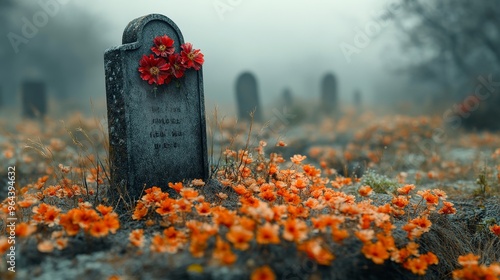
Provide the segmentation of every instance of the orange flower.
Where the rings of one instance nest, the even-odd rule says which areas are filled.
[[[274,273],[270,267],[266,265],[258,268],[253,271],[251,275],[251,280],[274,280],[277,278],[276,277]]]
[[[335,242],[341,242],[348,237],[349,237],[349,233],[347,230],[343,229],[339,229],[335,227],[333,228],[332,229],[332,237]]]
[[[143,201],[139,201],[136,206],[132,217],[133,220],[140,220],[146,216],[148,212],[148,209],[146,205]]]
[[[284,227],[283,238],[289,241],[301,242],[302,241],[307,238],[307,236],[308,232],[306,223],[302,220],[289,218],[289,219],[284,222]]]
[[[221,199],[224,200],[228,198],[228,195],[222,192],[220,192],[216,195]]]
[[[176,206],[177,210],[181,212],[185,212],[188,213],[192,211],[192,204],[189,200],[185,199],[179,199],[177,200],[176,201]]]
[[[226,208],[220,206],[213,209],[212,210],[214,214],[214,221],[216,225],[223,225],[227,227],[231,227],[233,224],[236,216],[236,212],[234,211],[227,210]]]
[[[270,202],[274,202],[277,198],[277,196],[275,192],[271,190],[266,190],[268,191],[261,192],[259,195],[261,198],[265,200]]]
[[[227,240],[231,242],[233,244],[234,248],[241,250],[245,250],[249,248],[249,243],[252,239],[254,236],[253,232],[247,230],[241,226],[237,225],[231,227],[229,231],[226,235]]]
[[[159,253],[163,253],[167,252],[168,246],[169,246],[166,239],[162,236],[158,234],[155,234],[151,240],[151,244],[150,247],[151,251]]]
[[[192,188],[185,188],[180,191],[181,196],[186,199],[191,201],[196,199],[197,198],[199,194],[198,191],[197,191]]]
[[[62,250],[67,247],[68,239],[66,238],[57,238],[55,241],[55,246],[58,250]]]
[[[297,179],[292,181],[291,186],[296,188],[299,189],[303,189],[307,187],[308,182],[309,181],[303,178],[297,178]]]
[[[73,236],[77,234],[80,231],[80,227],[76,219],[76,217],[77,213],[81,211],[80,209],[71,209],[65,214],[61,214],[59,223],[64,229],[69,236]]]
[[[85,230],[86,230],[91,227],[92,223],[99,220],[100,218],[96,211],[92,209],[80,209],[80,211],[75,212],[74,216],[74,220],[79,226]]]
[[[408,195],[414,188],[415,190],[415,185],[411,184],[408,184],[402,187],[397,189],[397,190],[400,195]]]
[[[258,228],[256,240],[258,244],[276,244],[280,243],[279,234],[279,226],[275,224],[273,225],[268,222],[267,221],[264,225]]]
[[[489,227],[490,231],[494,234],[500,237],[500,225],[493,225]]]
[[[334,258],[333,254],[322,246],[321,239],[317,238],[316,239],[310,240],[307,241],[300,245],[299,248],[300,250],[305,251],[308,256],[319,264],[324,265],[330,265]]]
[[[391,203],[401,209],[407,206],[409,202],[407,198],[404,196],[396,196],[398,197],[394,197],[391,202],[393,202]]]
[[[14,151],[11,149],[7,149],[9,150],[5,150],[4,153],[4,157],[7,159],[9,159],[13,157],[14,155]]]
[[[44,253],[48,253],[53,251],[54,249],[54,245],[51,241],[47,240],[42,240],[44,241],[39,242],[37,246],[37,248],[40,252]]]
[[[56,207],[43,203],[38,206],[33,207],[33,210],[32,210],[35,215],[33,215],[33,220],[39,223],[43,223],[48,225],[49,227],[54,226],[57,221],[58,223],[59,213],[62,210]]]
[[[423,197],[424,200],[426,200],[426,203],[429,205],[437,205],[439,202],[439,197],[433,194],[432,194],[430,190],[426,190],[422,191],[418,191],[417,194]]]
[[[412,273],[420,275],[425,275],[428,267],[428,263],[423,258],[419,257],[417,258],[407,259],[403,266],[407,269],[412,271]]]
[[[454,204],[450,202],[444,201],[443,202],[443,207],[439,210],[438,211],[439,214],[454,214],[456,213],[456,209],[453,206]]]
[[[372,216],[374,215],[364,214],[363,214],[360,220],[360,225],[359,225],[361,229],[369,229],[371,226],[372,221],[373,221],[376,219]]]
[[[240,195],[244,196],[248,194],[248,191],[244,185],[240,184],[236,186],[234,186],[232,187],[235,192]]]
[[[297,154],[290,158],[293,163],[295,164],[299,164],[308,157],[300,155]]]
[[[388,251],[392,251],[397,249],[395,243],[394,239],[392,235],[387,235],[380,233],[376,234],[377,238],[383,245]]]
[[[366,185],[367,186],[363,186],[359,188],[358,193],[362,196],[369,196],[372,192],[372,188],[370,186]]]
[[[424,233],[429,231],[432,224],[433,223],[429,220],[425,216],[423,217],[419,217],[414,219],[410,221],[402,227],[402,229],[408,232],[408,237],[411,241],[412,240],[417,237],[419,237]]]
[[[174,213],[176,210],[176,205],[175,200],[170,198],[166,198],[159,203],[159,207],[154,211],[162,216],[163,216]],[[139,214],[141,214],[145,211],[142,209],[140,209],[138,210],[136,206],[136,212],[140,210]],[[135,213],[134,211],[134,215],[135,217]],[[139,205],[140,204],[136,205],[139,206]],[[146,211],[147,213],[147,208]]]
[[[183,186],[182,182],[178,182],[174,184],[170,182],[168,184],[170,188],[174,189],[177,193],[180,193],[181,189],[182,191]]]
[[[168,193],[166,193],[162,192],[161,188],[154,186],[150,188],[145,190],[146,194],[141,199],[141,201],[145,203],[148,206],[150,206],[160,202],[169,196]]]
[[[388,203],[378,207],[377,210],[378,213],[390,214],[392,211],[391,205]]]
[[[93,222],[90,229],[90,234],[94,237],[99,238],[108,235],[109,230],[105,222],[101,220],[99,221]]]
[[[466,266],[477,265],[480,257],[475,255],[471,253],[468,254],[463,256],[459,256],[458,259],[458,263],[462,266]]]
[[[0,236],[0,255],[3,255],[9,250],[10,246],[8,242],[8,238],[4,236]]]
[[[16,225],[15,232],[17,237],[27,237],[29,236],[37,230],[37,228],[36,226],[25,223],[20,223]]]
[[[442,200],[446,200],[447,199],[447,195],[443,190],[437,189],[433,189],[432,192],[438,197]]]
[[[113,207],[109,206],[108,207],[101,204],[97,206],[96,209],[104,216],[113,211]]]
[[[206,216],[210,214],[211,212],[211,210],[210,203],[206,202],[204,202],[195,206],[196,209],[199,215]]]
[[[361,242],[365,243],[369,243],[374,237],[374,230],[370,229],[368,229],[364,230],[356,231],[355,234],[360,240]]]
[[[130,242],[133,246],[142,248],[144,245],[144,230],[142,229],[136,229],[131,232],[129,236],[129,240]]]
[[[231,250],[230,244],[226,242],[224,242],[218,235],[216,241],[216,246],[213,252],[213,258],[226,265],[230,265],[234,263],[236,261],[237,257]]]
[[[193,179],[191,182],[193,186],[200,187],[201,187],[205,186],[205,182],[201,179]]]
[[[303,168],[304,171],[308,176],[313,177],[319,177],[321,173],[321,170],[319,169],[314,168],[314,166],[310,165],[304,165]]]
[[[439,261],[437,257],[434,253],[430,252],[420,256],[422,257],[428,264],[432,265],[436,265],[440,262]]]
[[[389,254],[386,249],[382,242],[378,241],[375,243],[365,243],[362,249],[362,253],[364,254],[366,258],[371,259],[374,263],[379,264],[383,264],[385,260],[389,258]]]
[[[103,217],[103,222],[104,222],[106,226],[112,234],[115,234],[116,232],[120,227],[120,223],[118,217],[116,213],[109,213]]]

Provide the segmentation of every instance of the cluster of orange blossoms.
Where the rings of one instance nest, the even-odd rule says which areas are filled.
[[[458,262],[462,268],[457,270],[453,271],[453,279],[458,280],[491,280],[500,279],[500,263],[493,263],[488,266],[479,264],[479,259],[480,257],[470,253],[466,255],[458,257]]]
[[[335,257],[328,236],[337,244],[351,236],[357,237],[363,244],[362,253],[376,264],[381,264],[390,259],[416,274],[424,275],[429,265],[438,265],[438,259],[432,252],[422,253],[418,251],[418,244],[413,241],[429,230],[432,224],[428,217],[429,213],[452,214],[456,212],[452,203],[446,201],[446,193],[437,189],[416,192],[421,201],[415,205],[410,201],[415,185],[406,185],[398,189],[391,203],[379,206],[373,205],[369,197],[373,192],[371,186],[361,186],[358,190],[359,197],[368,197],[357,203],[356,196],[340,190],[352,185],[354,180],[338,176],[332,179],[321,177],[322,170],[311,165],[302,163],[307,157],[299,155],[291,157],[292,166],[288,169],[279,169],[285,161],[279,154],[271,154],[268,160],[263,157],[265,143],[261,142],[257,149],[258,157],[253,157],[246,151],[225,150],[227,165],[234,168],[222,168],[217,175],[221,183],[239,196],[239,208],[234,210],[206,201],[196,188],[205,184],[200,180],[193,181],[189,187],[181,183],[169,183],[169,187],[176,192],[175,198],[157,187],[149,188],[137,204],[132,217],[135,221],[145,219],[147,225],[158,223],[167,229],[151,238],[151,251],[174,253],[186,245],[193,256],[202,258],[207,252],[209,241],[213,236],[216,241],[211,255],[218,263],[229,265],[238,260],[234,250],[244,251],[257,244],[262,246],[287,242],[295,243],[297,248],[319,264],[329,266]],[[408,232],[409,243],[400,248],[396,247],[392,232],[395,227],[392,222],[395,217],[402,217],[406,214],[415,217],[401,228]],[[129,237],[131,244],[142,248],[145,242],[142,230],[134,230]],[[219,197],[224,200],[228,194],[220,193]]]

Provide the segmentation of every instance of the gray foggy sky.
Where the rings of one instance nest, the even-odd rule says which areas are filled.
[[[378,84],[385,83],[391,79],[390,74],[385,74],[383,60],[385,50],[390,42],[384,34],[390,33],[391,25],[384,27],[372,37],[372,41],[357,54],[352,55],[350,64],[339,47],[342,42],[353,44],[358,28],[364,29],[366,25],[374,16],[383,12],[390,1],[384,0],[358,0],[344,1],[326,0],[304,1],[282,0],[278,1],[250,0],[193,0],[185,1],[163,0],[127,1],[119,0],[93,1],[85,0],[72,0],[74,5],[88,9],[98,17],[103,17],[108,23],[106,34],[115,45],[120,44],[123,30],[132,19],[151,13],[161,13],[171,18],[180,28],[183,33],[185,41],[193,43],[195,48],[200,48],[205,55],[204,78],[207,110],[211,110],[216,103],[228,112],[235,112],[234,85],[237,75],[243,71],[249,70],[255,73],[258,80],[262,103],[267,104],[280,96],[283,88],[290,87],[296,96],[319,96],[319,82],[325,72],[332,71],[336,74],[339,82],[340,98],[348,101],[352,100],[351,94],[355,88],[360,88],[365,95],[372,95]],[[216,4],[226,5],[232,9],[220,13],[214,8]],[[387,39],[373,40],[381,35]]]

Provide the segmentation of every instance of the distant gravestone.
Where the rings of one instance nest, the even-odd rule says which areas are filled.
[[[283,97],[284,105],[289,108],[293,106],[293,96],[291,90],[288,88],[286,88],[283,92]]]
[[[249,72],[245,72],[238,77],[236,84],[236,92],[237,106],[239,114],[239,119],[244,120],[251,120],[250,113],[254,112],[253,120],[256,122],[262,122],[262,115],[258,93],[258,88],[256,79],[254,75]]]
[[[337,82],[334,74],[328,73],[323,77],[321,85],[321,108],[323,113],[330,114],[337,114],[338,104]]]
[[[46,115],[47,111],[47,97],[46,86],[44,82],[38,81],[26,81],[22,83],[22,107],[23,117],[34,119],[38,118],[42,118]]]
[[[157,186],[169,191],[168,182],[178,182],[188,179],[208,179],[208,164],[206,140],[206,127],[202,71],[187,70],[182,78],[175,82],[160,86],[156,91],[145,81],[141,79],[138,70],[140,58],[149,52],[155,37],[167,35],[175,41],[176,53],[184,42],[181,32],[174,22],[162,15],[152,14],[133,20],[126,28],[123,35],[123,45],[107,50],[105,54],[105,63],[108,121],[110,142],[111,186],[121,192],[127,193],[134,199],[138,200],[144,187]],[[117,199],[118,194],[112,190],[108,196]]]
[[[357,107],[360,107],[362,105],[362,101],[361,92],[359,90],[355,90],[353,96],[354,105]]]

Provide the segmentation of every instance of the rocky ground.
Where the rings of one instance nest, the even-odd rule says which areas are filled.
[[[270,267],[275,278],[251,278],[256,279],[452,279],[452,271],[461,268],[456,259],[469,253],[480,256],[480,263],[488,266],[500,261],[500,238],[491,232],[490,227],[500,223],[499,155],[500,135],[488,133],[449,132],[447,142],[427,142],[434,128],[441,126],[438,119],[406,117],[375,118],[365,115],[359,117],[347,117],[336,121],[326,120],[318,124],[304,123],[276,132],[258,126],[251,133],[251,140],[248,148],[245,140],[248,126],[231,123],[219,125],[221,129],[209,140],[214,141],[213,159],[217,159],[222,146],[236,151],[246,148],[258,162],[255,147],[260,147],[259,140],[266,140],[264,163],[271,164],[270,154],[279,152],[287,162],[297,153],[308,157],[290,169],[290,164],[284,163],[280,170],[301,172],[304,165],[310,164],[321,170],[321,176],[330,184],[338,178],[350,178],[351,183],[342,183],[338,190],[354,197],[357,203],[367,201],[375,207],[391,204],[399,187],[414,183],[416,190],[443,189],[456,210],[455,214],[443,215],[420,206],[418,194],[414,194],[404,215],[390,214],[394,229],[390,232],[398,249],[409,244],[408,232],[402,229],[411,219],[426,216],[432,223],[430,230],[414,241],[419,244],[420,254],[431,252],[437,256],[439,264],[429,266],[423,275],[416,274],[402,264],[387,259],[379,265],[362,250],[366,244],[355,235],[360,217],[349,216],[344,228],[351,234],[339,243],[314,229],[311,218],[328,212],[311,209],[311,216],[305,219],[311,240],[322,239],[321,248],[327,248],[335,257],[326,264],[312,252],[298,248],[305,242],[291,242],[283,239],[279,244],[264,245],[254,240],[248,242],[249,248],[244,250],[232,249],[237,259],[226,266],[210,255],[216,246],[215,236],[207,240],[204,257],[195,257],[188,247],[189,241],[174,253],[157,253],[151,244],[152,239],[166,227],[156,220],[151,226],[146,219],[136,220],[132,219],[133,209],[120,211],[120,230],[98,239],[82,231],[73,236],[65,236],[68,244],[59,250],[40,250],[40,243],[53,233],[59,225],[49,226],[33,221],[33,207],[43,202],[56,205],[64,212],[77,206],[78,200],[58,200],[52,197],[46,197],[20,212],[23,221],[35,227],[35,231],[25,238],[19,238],[15,275],[7,271],[5,263],[0,264],[1,279],[236,279],[256,277],[255,271],[266,265]],[[52,186],[67,177],[82,188],[101,189],[100,195],[80,195],[81,201],[100,202],[105,202],[106,177],[100,186],[97,178],[92,178],[92,162],[106,161],[106,138],[100,123],[89,120],[82,121],[75,118],[62,127],[54,122],[47,122],[44,129],[33,129],[37,124],[7,128],[0,135],[2,164],[16,166],[19,186],[25,188],[29,194],[40,177],[47,175]],[[212,207],[220,206],[238,213],[242,211],[241,195],[235,189],[234,177],[219,172],[232,164],[224,160],[218,166],[218,173],[202,187],[195,188]],[[129,241],[130,232],[137,229],[143,229],[146,247],[138,248]],[[370,185],[374,191],[367,197],[359,195],[360,186]],[[257,197],[261,193],[250,183],[244,186]],[[270,176],[267,181],[277,185],[281,178]],[[227,236],[229,228],[221,227],[218,236]],[[311,177],[306,189],[313,188],[315,179]],[[215,218],[210,215],[199,220],[210,222]],[[71,165],[72,171],[67,174],[62,169]],[[1,173],[3,187],[8,176]],[[339,208],[336,215],[347,215]],[[285,230],[282,225],[280,220],[280,236]],[[174,224],[177,229],[183,230],[182,224]],[[220,192],[227,196],[224,200],[219,197]],[[302,196],[304,206],[307,197]],[[41,190],[48,188],[48,182]]]

